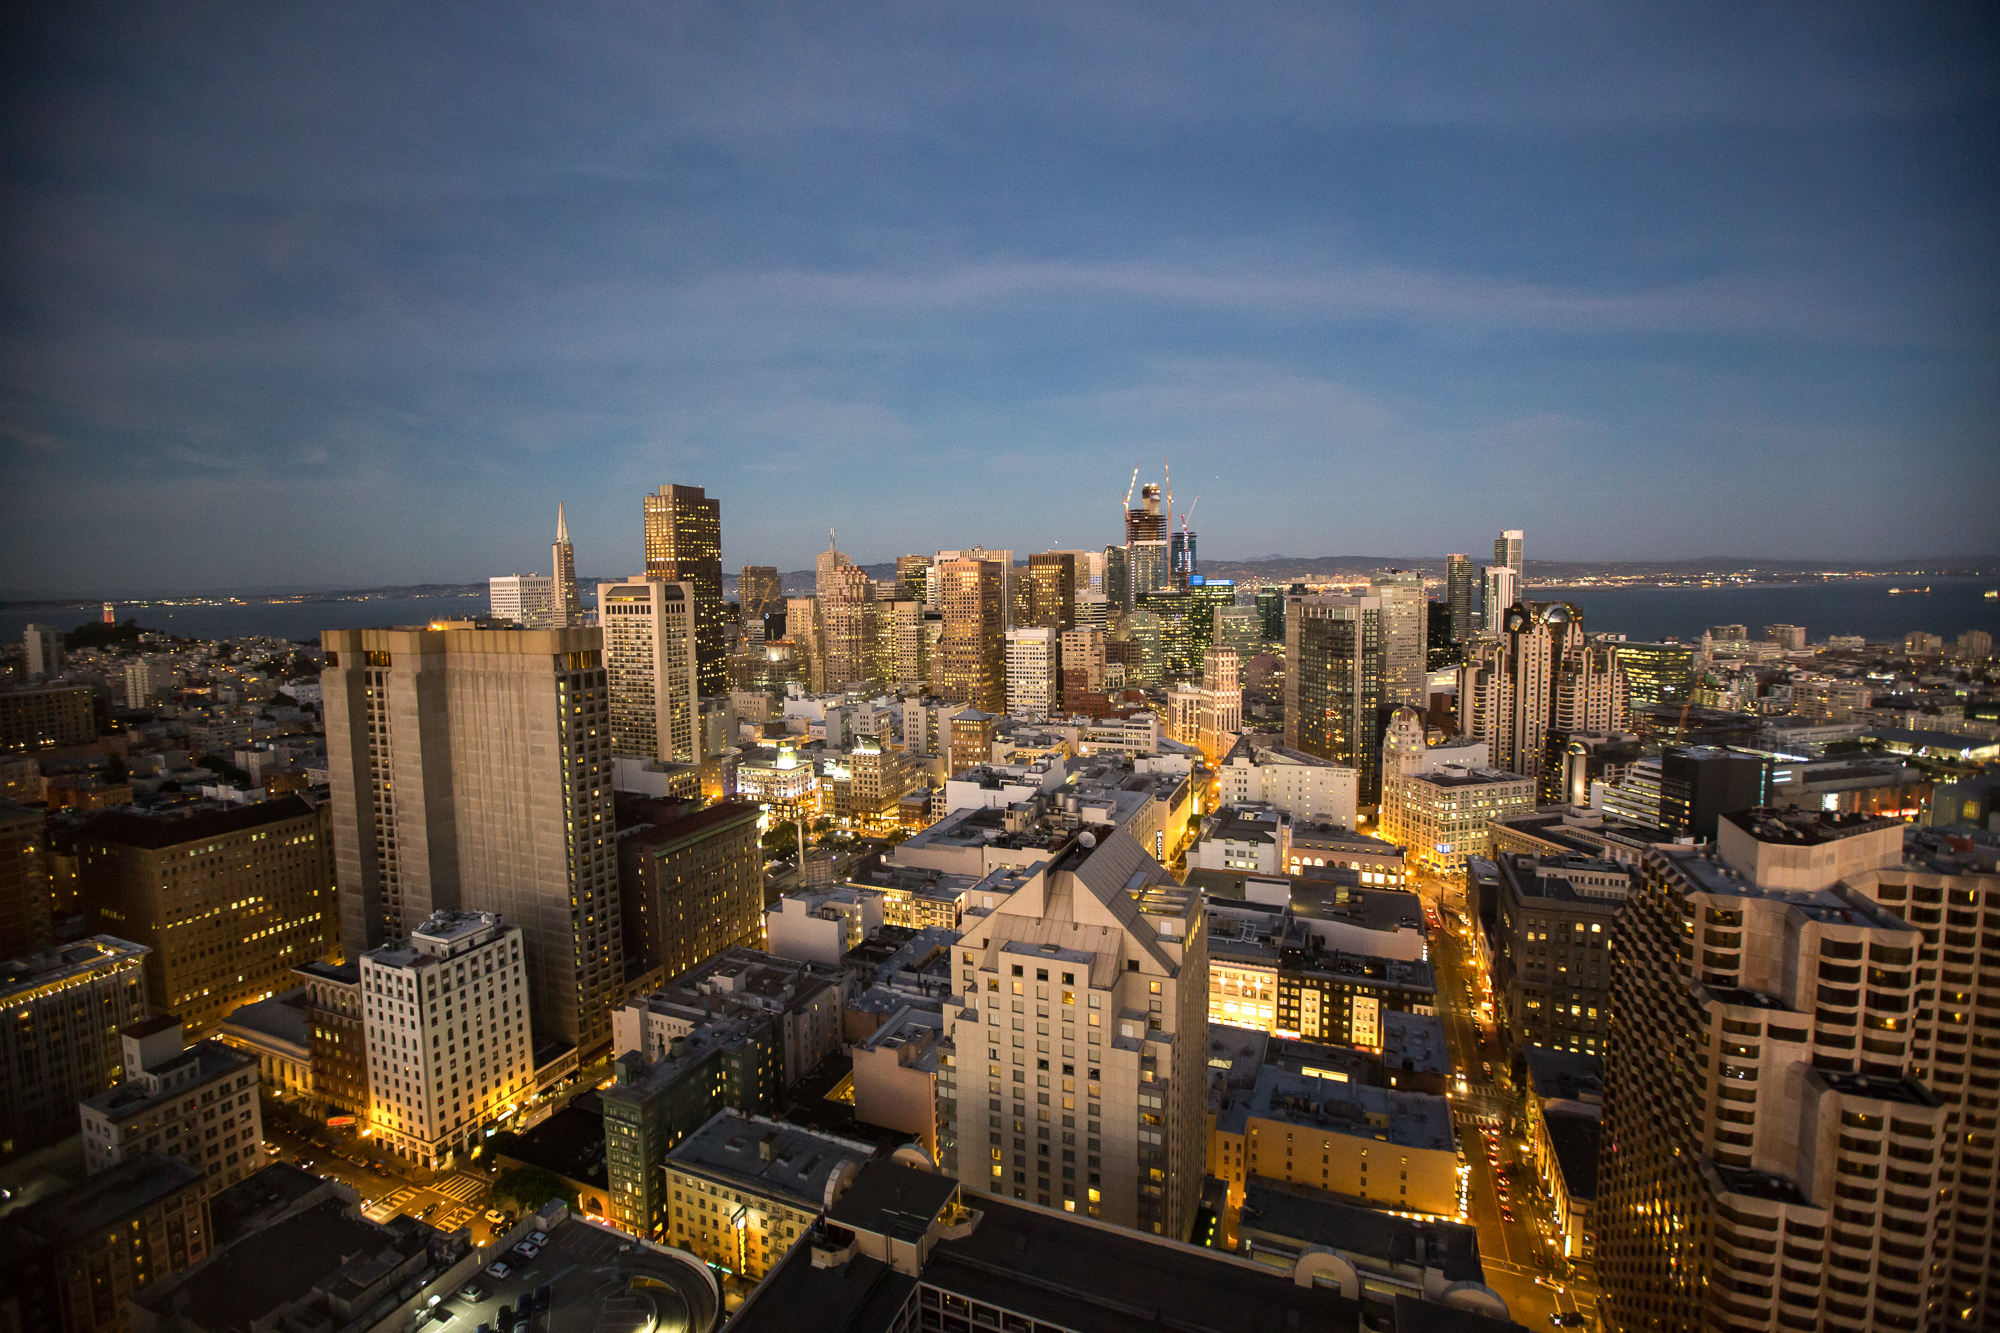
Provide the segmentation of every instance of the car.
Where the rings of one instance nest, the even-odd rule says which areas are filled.
[[[1581,1311],[1554,1312],[1550,1317],[1553,1326],[1564,1328],[1588,1328],[1588,1318]]]
[[[538,1257],[541,1248],[529,1242],[522,1242],[514,1247],[514,1252],[528,1261]]]
[[[513,1271],[513,1267],[503,1261],[495,1261],[486,1267],[485,1272],[497,1280],[505,1280]]]
[[[529,1242],[537,1246],[542,1246],[546,1245],[548,1238],[546,1233],[538,1230],[534,1232],[527,1238]]]
[[[534,1309],[534,1297],[532,1293],[524,1290],[521,1294],[516,1304],[516,1311],[517,1319],[525,1323]]]
[[[459,1290],[458,1296],[469,1301],[478,1301],[484,1298],[484,1290],[475,1283],[469,1283]]]
[[[490,1225],[497,1226],[504,1223],[504,1215],[498,1210],[489,1208],[484,1215],[484,1220]]]
[[[534,1308],[538,1311],[544,1311],[549,1309],[551,1301],[551,1288],[549,1284],[541,1284],[534,1293]]]

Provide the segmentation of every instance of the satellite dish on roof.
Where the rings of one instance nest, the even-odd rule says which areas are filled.
[[[1094,849],[1097,844],[1095,833],[1088,831],[1084,831],[1079,836],[1079,844],[1086,849]]]

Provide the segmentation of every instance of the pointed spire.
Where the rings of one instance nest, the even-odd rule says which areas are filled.
[[[565,543],[569,541],[563,504],[559,500],[558,513],[558,528],[556,538],[557,543]]]

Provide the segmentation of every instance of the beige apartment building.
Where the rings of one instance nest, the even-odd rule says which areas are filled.
[[[704,756],[697,716],[696,601],[692,583],[642,580],[598,585],[597,592],[610,706],[610,736],[613,754],[672,763],[699,763]]]
[[[85,1169],[93,1175],[145,1153],[156,1153],[176,1159],[205,1174],[211,1191],[223,1189],[253,1174],[262,1164],[262,1124],[256,1056],[211,1039],[188,1044],[181,1023],[171,1015],[160,1015],[129,1025],[120,1032],[125,1078],[112,1088],[82,1101],[79,1106]]]
[[[78,889],[91,928],[147,946],[148,993],[159,1007],[173,1012],[196,1037],[214,1030],[232,1010],[291,988],[293,968],[329,956],[335,945],[337,909],[328,810],[296,794],[260,803],[175,817],[105,811],[77,833]]]
[[[1003,1195],[1178,1239],[1186,1237],[1199,1200],[1206,1153],[1207,939],[1200,892],[1180,886],[1128,833],[1099,827],[1062,840],[1045,860],[977,895],[965,913],[954,972],[962,1003],[946,1006],[945,1059],[955,1078],[940,1081],[941,1118],[950,1121],[958,1175],[968,1192]]]
[[[610,1037],[609,1010],[624,982],[613,821],[610,692],[599,629],[540,630],[440,629],[333,630],[325,635],[324,693],[343,946],[349,958],[408,935],[437,911],[496,911],[522,928],[535,1031],[569,1040],[586,1053]]]

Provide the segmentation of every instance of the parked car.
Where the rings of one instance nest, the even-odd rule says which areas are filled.
[[[543,1284],[534,1292],[534,1308],[538,1311],[545,1311],[550,1308],[551,1298],[551,1288],[549,1284]]]
[[[529,1242],[537,1246],[542,1246],[546,1245],[548,1238],[545,1232],[537,1230],[527,1238]]]
[[[477,1301],[483,1299],[484,1291],[475,1283],[469,1283],[458,1292],[461,1298],[470,1301]]]
[[[502,1225],[504,1221],[504,1216],[499,1210],[489,1208],[484,1215],[484,1219],[489,1225],[496,1226]]]
[[[539,1255],[540,1247],[528,1242],[523,1242],[514,1247],[514,1253],[521,1256],[524,1260],[531,1261]]]
[[[505,1261],[495,1261],[487,1266],[485,1272],[490,1276],[496,1279],[506,1279],[514,1269]]]

